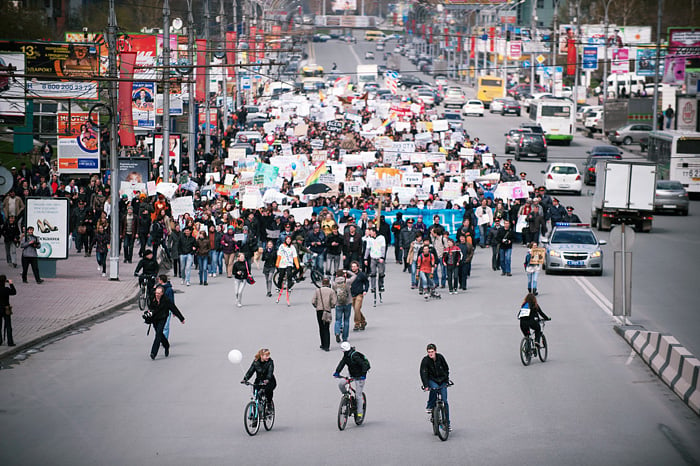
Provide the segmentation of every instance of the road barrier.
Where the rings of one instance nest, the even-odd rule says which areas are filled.
[[[616,326],[614,330],[625,339],[659,377],[666,384],[697,414],[700,415],[700,387],[698,387],[698,381],[700,374],[700,361],[684,347],[672,336],[644,330],[641,326]]]

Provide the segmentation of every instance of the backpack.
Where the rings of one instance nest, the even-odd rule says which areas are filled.
[[[358,351],[353,351],[351,358],[350,356],[351,361],[355,362],[355,358],[357,357],[361,358],[359,363],[362,369],[362,373],[366,373],[370,370],[371,366],[369,361],[364,354],[363,354]]]
[[[338,302],[345,304],[348,302],[348,298],[349,294],[348,292],[347,281],[343,280],[342,282],[336,282],[336,291]]]

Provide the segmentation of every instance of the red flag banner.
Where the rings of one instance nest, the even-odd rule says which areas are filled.
[[[476,40],[475,36],[472,35],[470,38],[470,57],[472,60],[475,56],[474,54],[475,48],[475,40]]]
[[[118,87],[119,137],[122,145],[131,147],[136,146],[136,142],[133,125],[132,102],[133,72],[137,54],[134,52],[122,52],[120,55],[120,79]]]
[[[445,47],[449,47],[449,30],[448,28],[444,28],[445,40]]]
[[[429,28],[429,43],[432,44],[433,44],[433,29],[431,25]]]
[[[574,38],[567,39],[567,75],[571,76],[575,76],[576,72],[577,53],[576,42]]]
[[[490,27],[489,30],[489,40],[490,38],[489,52],[494,52],[495,34],[495,27]]]
[[[256,46],[255,42],[256,38],[256,27],[251,26],[249,30],[249,45],[248,62],[253,64],[256,60]]]
[[[457,52],[461,52],[462,50],[462,36],[460,32],[458,32],[457,35],[457,45],[456,50]]]
[[[197,50],[196,87],[195,85],[195,100],[202,103],[206,97],[206,79],[205,75],[206,57],[206,40],[200,39],[196,40]]]
[[[237,45],[236,31],[226,32],[226,51],[228,65],[232,65],[236,64],[236,54],[235,49]],[[235,66],[231,66],[227,67],[228,73],[228,78],[235,79]]]

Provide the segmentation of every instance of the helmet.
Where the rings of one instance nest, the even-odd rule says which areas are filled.
[[[345,353],[345,351],[349,351],[351,348],[351,346],[349,342],[345,341],[341,344],[341,348]]]

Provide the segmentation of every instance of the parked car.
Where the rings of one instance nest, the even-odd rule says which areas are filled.
[[[602,124],[603,110],[593,110],[585,113],[585,118],[584,123],[584,127],[591,133],[602,131]]]
[[[656,191],[654,206],[654,211],[671,211],[679,213],[687,217],[689,210],[689,197],[687,191],[679,181],[667,180],[657,180],[656,185]]]
[[[583,184],[582,177],[576,164],[570,163],[562,163],[558,162],[549,164],[546,170],[541,171],[544,175],[544,185],[547,192],[558,191],[565,191],[572,192],[577,195],[581,194]]]
[[[622,155],[617,147],[607,145],[605,146],[596,146],[591,149],[593,150],[588,151],[588,157],[583,167],[584,177],[584,183],[588,185],[595,184],[596,180],[596,165],[599,160],[622,159]]]
[[[521,160],[521,158],[535,157],[539,157],[541,161],[547,161],[547,146],[544,134],[529,132],[523,132],[520,136],[514,150],[514,157],[516,161]]]
[[[466,101],[466,96],[464,92],[461,88],[457,87],[448,87],[445,93],[444,100],[444,104],[445,108],[452,106],[462,107]]]
[[[513,99],[505,99],[502,105],[501,115],[511,114],[515,114],[517,116],[521,116],[521,107],[519,103]]]
[[[630,124],[617,130],[608,132],[608,138],[611,143],[628,145],[634,143],[639,143],[643,137],[648,135],[653,129],[652,125],[642,124]]]
[[[494,98],[491,103],[489,108],[489,112],[492,113],[499,113],[502,111],[504,102],[507,99],[503,98]]]
[[[462,114],[466,116],[471,115],[469,114],[476,115],[483,117],[484,115],[484,105],[482,101],[474,99],[468,100],[466,104],[462,107]]]
[[[598,240],[590,226],[585,224],[572,224],[560,225],[553,226],[551,236],[540,238],[545,246],[545,261],[544,265],[545,273],[549,274],[560,271],[576,271],[591,272],[595,275],[602,275],[603,269],[603,252],[600,246],[606,244],[606,240]]]
[[[504,149],[505,154],[509,154],[509,153],[514,151],[516,146],[519,142],[520,137],[523,133],[527,133],[531,132],[527,129],[521,128],[515,128],[511,129],[503,135],[506,137],[505,146],[505,151]]]

